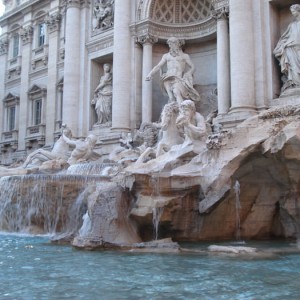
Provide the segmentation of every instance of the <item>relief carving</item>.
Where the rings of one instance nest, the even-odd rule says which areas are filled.
[[[93,15],[93,30],[105,30],[110,28],[113,27],[114,21],[114,0],[95,0],[94,2]]]

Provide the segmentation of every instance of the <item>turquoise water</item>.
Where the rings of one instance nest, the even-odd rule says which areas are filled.
[[[251,259],[223,256],[192,254],[142,254],[106,251],[102,252],[93,252],[77,251],[70,247],[51,245],[46,237],[31,237],[8,235],[0,235],[0,299],[137,299],[300,299],[300,254],[279,255],[275,258],[263,259]]]

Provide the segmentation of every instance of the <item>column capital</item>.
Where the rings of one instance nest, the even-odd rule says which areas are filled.
[[[31,42],[32,41],[33,31],[33,27],[30,25],[26,25],[28,26],[24,26],[21,28],[20,29],[19,33],[24,45]]]
[[[0,41],[0,55],[3,55],[8,53],[8,48],[9,42],[8,38],[2,38]]]
[[[45,22],[47,25],[48,32],[51,33],[56,31],[60,28],[59,27],[61,19],[61,15],[60,12],[57,11],[57,12],[49,14],[45,18]]]
[[[217,9],[212,10],[212,17],[217,20],[228,20],[229,14],[229,7],[225,7],[227,6]]]
[[[157,37],[150,34],[145,34],[147,35],[143,35],[136,37],[136,43],[138,43],[142,45],[147,44],[154,44],[158,42],[158,38]]]
[[[65,4],[67,9],[71,7],[73,7],[80,8],[81,6],[81,2],[83,1],[79,0],[65,0]]]
[[[89,8],[90,4],[91,4],[91,1],[89,0],[81,0],[80,3],[82,8]]]

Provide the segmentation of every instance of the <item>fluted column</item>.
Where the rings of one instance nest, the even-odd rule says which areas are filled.
[[[80,11],[80,0],[68,0],[67,8],[66,12],[65,45],[64,77],[64,86],[63,109],[63,123],[67,124],[72,131],[73,135],[78,136],[78,117],[79,113],[78,110],[80,90],[80,34],[81,30],[80,23],[81,16]]]
[[[230,16],[229,20],[230,30],[230,44],[231,78],[231,112],[246,112],[245,116],[246,118],[247,113],[252,114],[255,112],[255,83],[254,78],[255,74],[254,45],[253,20],[253,15],[252,11],[253,0],[230,0]]]
[[[152,81],[148,80],[146,82],[146,78],[149,73],[152,69],[152,60],[153,44],[157,42],[158,40],[157,38],[151,35],[147,34],[147,35],[139,37],[138,39],[140,43],[143,47],[142,80],[142,122],[151,122],[152,120]]]
[[[217,20],[217,77],[218,99],[218,114],[220,115],[228,113],[230,106],[230,65],[229,42],[228,14],[228,7],[224,7],[214,11],[214,16]]]
[[[114,45],[113,68],[113,90],[112,113],[112,130],[121,131],[130,131],[130,112],[132,72],[131,69],[131,36],[129,27],[130,23],[131,0],[115,0],[114,30]]]

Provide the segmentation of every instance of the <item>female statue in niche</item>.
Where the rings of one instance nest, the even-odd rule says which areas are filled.
[[[277,45],[274,50],[275,57],[280,61],[281,71],[284,75],[282,79],[283,83],[282,92],[290,88],[300,87],[300,4],[295,4],[290,7],[290,10],[294,18],[294,21],[290,23],[290,24],[279,40]]]
[[[96,124],[104,124],[108,126],[110,126],[112,117],[112,79],[111,64],[107,63],[106,62],[103,66],[104,74],[101,76],[100,81],[96,89],[95,89],[93,101],[92,99],[91,104],[95,105],[95,109],[97,116],[97,120]]]

